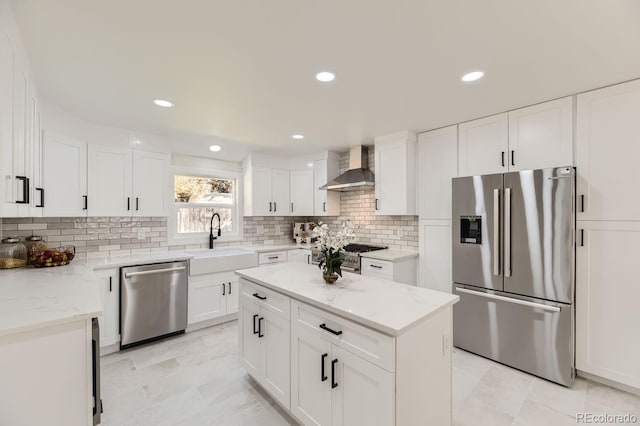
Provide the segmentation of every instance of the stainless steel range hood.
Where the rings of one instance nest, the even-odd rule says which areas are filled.
[[[365,187],[373,187],[375,183],[375,177],[373,172],[368,169],[368,148],[363,146],[357,146],[350,149],[349,169],[344,173],[319,188],[322,190],[327,190],[344,191],[362,189]]]

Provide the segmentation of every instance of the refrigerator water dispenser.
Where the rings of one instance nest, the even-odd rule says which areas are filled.
[[[460,242],[466,244],[482,244],[482,238],[481,234],[482,224],[482,220],[481,216],[460,216]]]

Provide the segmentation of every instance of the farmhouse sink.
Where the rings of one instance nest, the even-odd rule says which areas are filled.
[[[234,248],[220,248],[209,250],[205,249],[199,250],[186,251],[184,252],[191,255],[195,258],[190,259],[190,275],[198,275],[207,274],[230,271],[258,266],[258,257],[257,253],[249,250]]]

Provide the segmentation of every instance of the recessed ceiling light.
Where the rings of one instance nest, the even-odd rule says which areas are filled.
[[[313,167],[314,165],[314,163],[310,162],[308,163],[307,164],[308,167]]]
[[[331,72],[325,71],[324,72],[320,72],[316,74],[316,78],[318,81],[325,82],[330,82],[334,80],[335,78],[335,74]]]
[[[209,148],[210,151],[213,152],[218,152],[222,150],[221,146],[217,145],[211,145]]]
[[[296,134],[292,135],[292,138],[295,139],[299,140],[304,139],[304,135],[300,134]]]
[[[157,106],[165,107],[166,108],[173,107],[173,103],[167,100],[161,99],[155,99],[154,102]]]
[[[462,76],[461,80],[464,82],[470,82],[475,81],[483,77],[485,72],[481,71],[474,71],[466,74]]]

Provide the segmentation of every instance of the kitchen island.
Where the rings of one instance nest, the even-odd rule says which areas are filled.
[[[286,263],[240,270],[240,312],[239,316],[240,362],[247,371],[270,395],[303,424],[337,425],[365,424],[370,425],[450,425],[452,412],[451,363],[452,305],[458,301],[458,296],[378,279],[347,273],[333,285],[326,285],[318,268],[310,265]]]

